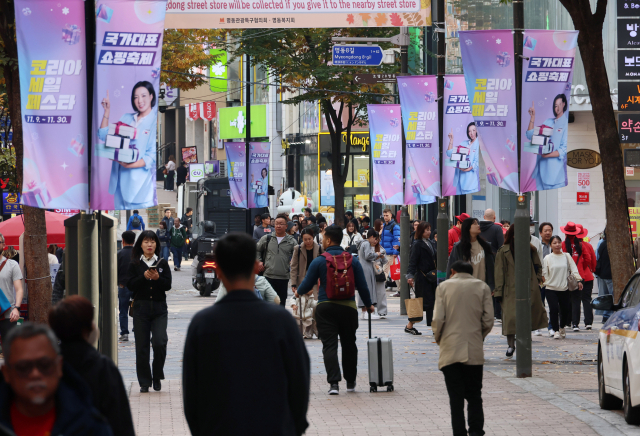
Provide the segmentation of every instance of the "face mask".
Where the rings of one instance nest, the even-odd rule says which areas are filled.
[[[535,226],[530,226],[530,235],[534,235],[535,233]]]

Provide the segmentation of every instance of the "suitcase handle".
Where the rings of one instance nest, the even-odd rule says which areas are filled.
[[[369,335],[369,339],[373,338],[372,337],[371,319],[371,314],[367,309],[368,315],[368,321]]]

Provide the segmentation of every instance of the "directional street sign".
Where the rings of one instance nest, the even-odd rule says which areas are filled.
[[[388,74],[359,74],[354,76],[354,82],[357,84],[375,84],[379,83],[388,84],[395,84],[397,79],[398,75],[394,73]]]
[[[332,51],[332,57],[333,65],[340,66],[378,66],[381,64],[383,57],[383,52],[379,45],[347,44],[341,45],[334,45]]]

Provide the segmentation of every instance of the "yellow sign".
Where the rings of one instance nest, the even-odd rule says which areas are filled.
[[[640,207],[628,207],[629,214],[630,230],[632,241],[636,239],[639,235],[640,225]]]
[[[369,170],[367,169],[357,169],[357,174],[356,187],[366,187],[368,186],[369,178]]]

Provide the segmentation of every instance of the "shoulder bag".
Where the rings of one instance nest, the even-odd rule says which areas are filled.
[[[569,291],[573,291],[577,290],[579,286],[577,280],[571,271],[569,259],[566,256],[568,256],[568,253],[565,253],[565,258],[567,263],[568,272],[567,281],[568,289]]]
[[[380,263],[378,259],[373,262],[375,274],[375,278],[376,282],[386,282],[386,275],[385,275],[383,266]]]

